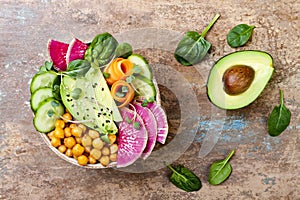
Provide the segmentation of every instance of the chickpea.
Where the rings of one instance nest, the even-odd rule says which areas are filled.
[[[90,155],[88,158],[89,158],[89,163],[91,164],[95,164],[97,161],[94,157]]]
[[[90,157],[91,155],[94,159],[98,160],[101,156],[101,151],[97,149],[92,149],[90,152]]]
[[[64,129],[64,133],[65,137],[71,137],[72,136],[71,132],[71,128],[70,127],[67,127]]]
[[[62,117],[64,122],[66,123],[71,120],[72,120],[72,117],[70,113],[68,112],[65,113],[65,115],[64,113]]]
[[[82,137],[82,144],[84,147],[89,146],[93,145],[92,144],[92,140],[90,136],[86,134]]]
[[[112,154],[116,153],[118,149],[118,145],[117,144],[114,144],[110,145],[110,153]]]
[[[99,138],[97,138],[92,141],[92,146],[97,149],[100,150],[103,148],[104,144],[104,142]]]
[[[83,166],[87,165],[88,161],[89,161],[87,157],[88,156],[82,155],[80,156],[78,156],[78,164]]]
[[[55,123],[55,127],[57,128],[58,127],[62,129],[65,127],[65,122],[63,120],[59,119],[57,119]]]
[[[52,131],[47,134],[47,135],[49,139],[53,139],[51,138],[54,137],[54,131]]]
[[[76,137],[75,139],[78,144],[82,144],[82,138],[80,137]]]
[[[83,154],[84,150],[84,146],[83,148],[80,144],[75,144],[75,145],[72,149],[73,156],[76,156],[77,157]]]
[[[99,138],[99,133],[97,131],[93,130],[89,130],[88,135],[89,133],[89,136],[93,139]]]
[[[109,156],[102,156],[99,161],[103,166],[107,166],[108,165],[110,161]]]
[[[75,128],[71,128],[71,132],[74,137],[79,137],[77,138],[81,137],[83,131],[82,130],[82,129],[76,126]]]
[[[64,139],[64,144],[66,147],[71,149],[76,143],[75,139],[73,137],[69,137]]]
[[[102,150],[102,155],[106,156],[110,154],[110,151],[108,147],[103,147]]]
[[[70,124],[69,128],[70,127],[72,129],[77,127],[77,125],[75,124]]]
[[[83,132],[86,132],[87,128],[84,124],[79,124],[78,127],[82,129]]]
[[[116,135],[114,134],[108,134],[108,138],[110,142],[110,144],[111,144],[115,143],[116,139]]]
[[[63,139],[64,137],[64,130],[61,128],[60,127],[56,127],[54,131],[54,136],[57,138]]]
[[[91,146],[85,146],[84,149],[85,147],[85,152],[90,153],[90,152],[92,148]]]
[[[68,148],[65,153],[66,156],[71,157],[73,156],[72,149]]]
[[[109,159],[111,160],[109,161],[116,162],[117,160],[117,155],[115,152],[114,154],[110,154]]]
[[[57,147],[61,145],[61,140],[59,138],[53,137],[52,136],[51,142],[52,146]]]
[[[65,152],[67,149],[65,145],[60,145],[58,148],[58,149],[61,153],[65,153]]]

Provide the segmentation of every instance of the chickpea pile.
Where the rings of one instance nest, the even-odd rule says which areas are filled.
[[[108,144],[101,140],[99,132],[91,129],[82,124],[76,124],[68,122],[73,119],[70,113],[66,112],[62,117],[63,119],[56,120],[55,126],[55,130],[51,131],[47,135],[51,142],[52,146],[56,147],[59,151],[69,157],[75,158],[78,162],[78,164],[84,166],[88,164],[93,164],[100,163],[104,166],[107,166],[111,162],[115,162],[117,159],[117,154],[118,146],[116,143],[116,135],[110,134],[108,136],[110,143]]]

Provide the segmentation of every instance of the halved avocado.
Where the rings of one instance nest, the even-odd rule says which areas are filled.
[[[212,103],[223,109],[236,109],[244,107],[253,102],[261,93],[267,84],[272,75],[274,70],[272,57],[267,52],[252,50],[245,50],[232,53],[225,56],[218,60],[213,67],[210,72],[207,85],[207,94]]]

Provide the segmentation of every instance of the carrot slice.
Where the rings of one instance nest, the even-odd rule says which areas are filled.
[[[120,108],[125,106],[127,105],[133,100],[134,96],[134,92],[133,88],[125,81],[123,80],[119,80],[115,82],[114,82],[111,88],[111,92],[112,96],[117,102],[121,103],[118,107]],[[122,88],[124,86],[128,88],[128,90],[124,96],[118,96],[118,94]]]
[[[109,78],[106,78],[107,81],[109,85],[111,85],[115,82],[119,80],[124,79],[132,74],[133,64],[132,62],[127,59],[119,58],[117,58],[113,60],[110,65],[107,66],[103,71],[110,74]]]

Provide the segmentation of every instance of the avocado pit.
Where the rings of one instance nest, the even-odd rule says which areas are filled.
[[[229,95],[237,95],[242,93],[246,91],[250,86],[254,79],[255,73],[255,71],[250,66],[242,65],[234,65],[226,70],[223,75],[222,79],[223,83],[223,88],[225,92]]]

